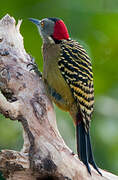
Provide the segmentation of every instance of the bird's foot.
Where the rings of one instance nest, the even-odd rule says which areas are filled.
[[[29,71],[35,70],[33,71],[40,77],[42,77],[42,73],[38,70],[38,67],[36,63],[30,62],[32,63],[28,63],[27,66],[27,67],[31,66],[30,70]]]

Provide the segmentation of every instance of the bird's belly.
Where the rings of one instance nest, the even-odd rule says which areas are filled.
[[[43,72],[43,77],[45,84],[47,93],[51,100],[58,106],[65,111],[69,111],[71,107],[74,102],[74,98],[73,97],[70,89],[68,85],[65,81],[60,72],[58,69],[56,70],[51,71],[50,67],[49,70],[50,71]]]

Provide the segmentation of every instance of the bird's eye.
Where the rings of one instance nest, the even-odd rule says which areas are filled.
[[[44,21],[41,21],[41,26],[43,29],[44,25]]]

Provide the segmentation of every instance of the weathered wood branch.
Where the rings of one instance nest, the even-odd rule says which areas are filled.
[[[102,170],[103,177],[96,173],[92,167],[92,176],[89,175],[83,163],[78,159],[77,155],[73,155],[71,150],[67,147],[58,131],[56,123],[56,119],[52,103],[50,101],[46,95],[44,85],[41,78],[33,71],[30,72],[27,66],[31,61],[32,63],[32,59],[25,51],[23,43],[23,39],[19,31],[21,22],[20,20],[16,26],[15,24],[15,20],[7,14],[0,22],[0,87],[1,91],[0,98],[0,112],[6,117],[8,117],[12,120],[17,120],[21,122],[24,130],[24,142],[23,149],[19,152],[8,150],[2,150],[0,153],[0,169],[3,173],[6,178],[10,180],[26,180],[45,179],[50,177],[50,179],[73,180],[106,180],[111,179],[113,180],[118,179],[118,177],[112,174]]]

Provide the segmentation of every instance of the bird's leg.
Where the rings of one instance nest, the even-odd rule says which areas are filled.
[[[32,62],[31,62],[27,64],[27,67],[31,66],[31,67],[30,71],[34,70],[36,74],[38,74],[39,77],[42,77],[42,73],[38,70],[38,67],[36,63]]]

